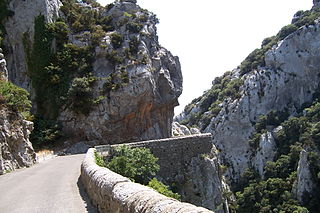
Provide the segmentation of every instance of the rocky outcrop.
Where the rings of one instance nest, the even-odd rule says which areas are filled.
[[[300,157],[298,165],[297,174],[297,180],[294,187],[293,191],[298,200],[302,203],[306,202],[305,201],[305,198],[308,198],[311,193],[313,192],[315,185],[312,179],[312,177],[309,166],[308,157],[308,153],[304,150],[303,149],[300,153]]]
[[[318,0],[313,0],[313,4],[314,4],[313,8],[318,7],[320,6],[320,1]]]
[[[29,140],[29,136],[33,128],[33,123],[25,120],[18,113],[12,112],[5,108],[6,107],[1,107],[0,114],[0,174],[5,174],[3,173],[9,172],[15,169],[24,167],[28,167],[32,165],[36,162],[36,156],[34,151],[32,145]]]
[[[171,198],[166,197],[160,194],[148,187],[132,182],[128,179],[105,168],[100,167],[96,165],[94,157],[94,149],[89,149],[87,153],[86,157],[81,166],[81,179],[87,192],[92,200],[93,204],[98,207],[100,212],[109,212],[111,213],[116,212],[133,213],[137,212],[156,213],[212,213],[212,211],[186,203],[180,202]]]
[[[217,149],[212,149],[211,157],[203,155],[203,156],[193,158],[187,170],[186,174],[184,174],[184,181],[183,185],[178,188],[181,188],[180,194],[182,194],[183,199],[198,206],[202,206],[206,208],[211,209],[218,213],[229,213],[228,205],[228,201],[226,196],[230,190],[222,175],[223,171],[221,170],[221,166],[217,157]]]
[[[0,47],[0,76],[1,80],[7,81],[8,79],[8,73],[6,65],[6,61],[4,57],[2,49]]]
[[[93,65],[93,75],[99,77],[95,86],[94,90],[97,95],[105,83],[105,78],[114,73],[118,72],[121,67],[125,67],[130,80],[118,89],[109,91],[99,105],[95,107],[87,116],[75,114],[68,108],[60,114],[58,120],[63,123],[65,131],[79,137],[86,138],[91,140],[104,138],[105,143],[118,143],[150,139],[165,138],[171,136],[172,121],[174,113],[173,109],[178,103],[177,99],[180,95],[182,91],[182,77],[180,65],[178,57],[174,57],[171,53],[159,45],[156,32],[156,26],[157,21],[153,14],[149,12],[143,16],[147,16],[148,20],[144,23],[140,33],[133,34],[128,31],[126,26],[119,26],[116,31],[124,37],[123,46],[117,49],[112,49],[111,41],[110,37],[113,32],[107,33],[102,40],[102,45],[96,48],[96,54]],[[123,64],[114,66],[106,59],[106,55],[111,51],[117,51],[118,54],[122,54],[124,50],[129,48],[130,41],[134,36],[139,41],[138,50],[138,60],[144,60],[143,63],[126,58]],[[105,15],[112,16],[114,25],[117,25],[123,18],[124,11],[137,17],[143,15],[142,10],[138,5],[128,1],[124,1],[115,3],[111,10],[106,12]],[[109,47],[104,49],[103,45]]]
[[[173,122],[172,127],[172,135],[175,137],[179,136],[183,136],[195,134],[200,134],[200,131],[196,128],[190,128],[190,129],[184,125],[182,125],[177,122]]]
[[[260,176],[264,177],[264,168],[267,162],[269,161],[273,161],[276,154],[277,149],[276,142],[274,136],[274,132],[269,131],[266,133],[262,134],[259,143],[256,153],[254,153],[254,156],[252,160],[253,168],[258,171]],[[279,129],[275,130],[276,131]]]
[[[22,1],[18,0],[11,0],[8,5],[8,9],[14,12],[14,15],[8,17],[4,24],[6,30],[6,34],[4,42],[9,51],[6,55],[7,62],[9,73],[9,80],[15,84],[31,92],[31,83],[28,74],[27,61],[27,55],[25,51],[24,43],[26,39],[32,43],[34,34],[34,21],[36,17],[40,15],[44,15],[47,21],[51,22],[59,16],[59,9],[62,4],[59,0],[40,0],[42,1],[26,0]]]
[[[33,123],[29,121],[24,120],[21,114],[8,109],[5,105],[5,101],[1,94],[0,115],[0,175],[18,168],[27,167],[33,165],[36,161],[36,155],[29,139],[30,134],[33,129]],[[7,81],[7,76],[6,61],[3,56],[2,59],[0,57],[0,69],[1,81]]]
[[[177,99],[182,91],[182,77],[179,59],[173,55],[159,44],[155,25],[159,22],[154,14],[142,9],[132,1],[116,1],[110,8],[96,8],[85,3],[79,3],[78,6],[91,10],[100,11],[103,16],[112,17],[111,23],[115,28],[113,32],[108,31],[95,49],[91,73],[97,80],[93,89],[94,97],[99,97],[99,104],[95,105],[89,114],[84,115],[76,113],[67,105],[60,108],[57,120],[62,123],[65,134],[86,140],[105,139],[105,143],[113,143],[170,137],[171,135],[172,119],[174,114],[173,108],[178,105]],[[42,14],[47,22],[54,22],[58,17],[65,18],[65,14],[58,10],[63,4],[58,0],[33,1],[29,0],[23,1],[11,0],[7,8],[15,13],[4,22],[7,33],[4,42],[9,51],[7,57],[9,77],[14,83],[28,90],[34,103],[33,108],[34,113],[42,106],[37,106],[37,96],[34,85],[32,87],[28,68],[27,59],[33,44],[35,18]],[[77,46],[92,46],[90,33],[86,31],[74,33],[71,29],[68,36],[69,42]],[[113,47],[111,38],[114,33],[121,35],[123,39],[122,47]],[[106,92],[104,86],[111,75],[116,76],[112,81],[118,83],[117,89],[111,88]],[[132,41],[136,41],[136,57],[128,57],[128,50],[133,46]],[[110,58],[112,54],[124,61],[119,64],[115,65]],[[119,77],[124,68],[127,75],[125,84]],[[55,41],[53,41],[51,50],[55,51]],[[131,23],[134,29],[129,28],[126,23]],[[29,48],[29,53],[24,52]],[[105,59],[108,54],[109,59]]]

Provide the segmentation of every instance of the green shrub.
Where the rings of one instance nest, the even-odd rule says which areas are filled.
[[[181,196],[177,193],[172,192],[169,188],[170,187],[166,185],[159,181],[155,178],[154,178],[150,180],[147,186],[154,189],[155,190],[161,194],[165,195],[165,196],[173,198],[179,200],[181,200]]]
[[[299,205],[298,201],[294,200],[294,199],[291,193],[292,188],[292,184],[289,180],[285,180],[278,178],[270,178],[266,181],[256,182],[252,183],[241,192],[237,192],[236,194],[238,206],[237,212],[241,213],[256,212],[266,213],[269,212],[293,212],[308,213],[309,211],[305,208]]]
[[[126,25],[126,28],[129,32],[134,33],[138,33],[142,30],[143,26],[142,24],[134,22],[130,22]]]
[[[105,33],[103,29],[100,25],[96,26],[95,26],[91,35],[91,42],[92,46],[98,46],[100,44],[101,40],[105,35]]]
[[[50,146],[54,144],[55,142],[63,137],[62,128],[60,124],[53,120],[47,120],[40,118],[36,118],[34,121],[34,129],[31,134],[30,136],[30,140],[34,146],[39,147],[46,146]]]
[[[120,146],[115,149],[114,157],[111,160],[107,165],[109,169],[117,173],[127,177],[134,181],[145,185],[149,183],[149,182],[156,174],[159,170],[159,165],[157,164],[158,158],[154,157],[149,149],[145,148],[131,148],[127,146]]]
[[[0,94],[2,98],[2,102],[10,109],[14,111],[21,112],[29,112],[31,107],[31,101],[27,98],[29,97],[29,93],[25,90],[9,82],[6,82],[2,80],[0,80]]]
[[[76,113],[87,115],[90,112],[93,105],[94,98],[93,97],[92,85],[95,81],[95,79],[93,78],[87,77],[84,77],[80,78],[74,78],[67,94],[68,101],[69,101],[71,105],[71,109]]]
[[[277,35],[278,39],[281,40],[282,40],[289,35],[297,30],[299,28],[295,25],[293,24],[289,24],[291,25],[288,25],[282,28],[278,34]]]
[[[57,46],[60,50],[63,46],[63,45],[67,43],[68,41],[68,39],[69,29],[66,23],[62,21],[58,21],[56,22],[47,24],[47,27],[46,27],[50,33],[54,34],[53,35],[56,39]]]
[[[101,155],[96,151],[95,150],[94,155],[96,164],[101,167],[106,167],[106,163]]]
[[[119,55],[117,51],[115,50],[110,51],[112,52],[107,52],[106,55],[106,59],[112,63],[114,65],[120,64],[124,62],[124,58],[120,56]]]
[[[111,41],[112,45],[115,49],[117,49],[121,47],[124,39],[122,35],[118,33],[114,33],[109,37],[111,37]]]
[[[129,50],[132,55],[136,55],[137,54],[139,49],[138,49],[140,42],[138,38],[136,37],[134,37],[130,40],[129,45]]]
[[[109,31],[113,31],[115,29],[112,22],[113,19],[112,16],[103,16],[98,22],[102,27],[104,31],[109,32]]]

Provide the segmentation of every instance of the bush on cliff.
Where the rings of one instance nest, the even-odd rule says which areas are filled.
[[[161,194],[165,195],[165,196],[173,198],[179,200],[181,200],[181,196],[177,193],[172,192],[169,188],[170,187],[166,185],[159,181],[155,178],[154,178],[148,183],[148,187],[152,188]]]
[[[35,118],[33,122],[34,122],[34,129],[31,134],[30,136],[30,140],[35,147],[38,148],[45,146],[50,146],[55,142],[63,137],[61,125],[55,121],[53,120],[47,120],[39,118]]]
[[[9,82],[6,82],[2,80],[0,80],[0,86],[1,104],[5,104],[11,110],[23,113],[25,112],[29,112],[31,105],[31,101],[27,98],[29,97],[29,93],[25,90]]]
[[[156,174],[160,168],[158,164],[157,165],[158,158],[154,157],[150,150],[146,148],[131,148],[127,146],[120,146],[115,149],[115,155],[107,165],[109,169],[117,173],[127,177],[134,181],[145,185],[149,183],[149,182]]]

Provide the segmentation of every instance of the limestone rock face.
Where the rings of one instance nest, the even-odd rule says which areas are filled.
[[[6,65],[6,61],[2,52],[2,50],[0,47],[0,73],[1,79],[7,81],[8,79],[8,71]]]
[[[312,7],[319,7],[320,5],[320,1],[318,0],[313,0],[313,2],[314,6]]]
[[[312,192],[314,189],[315,185],[313,182],[312,177],[309,166],[308,159],[308,153],[304,150],[303,149],[300,153],[300,158],[298,163],[297,176],[297,180],[295,185],[294,192],[298,200],[302,203],[304,202],[304,197],[308,194],[312,193]]]
[[[191,203],[200,206],[213,210],[218,213],[228,213],[228,203],[227,199],[223,196],[224,192],[230,191],[227,184],[222,176],[220,169],[220,165],[217,156],[216,152],[213,157],[202,156],[193,158],[184,177],[185,181],[181,189],[182,199],[186,200]]]
[[[140,33],[133,34],[128,31],[125,25],[117,27],[116,32],[124,36],[124,41],[122,47],[114,50],[120,54],[125,48],[129,48],[130,39],[134,36],[140,41],[138,48],[138,60],[144,60],[144,63],[138,63],[126,58],[124,62],[120,66],[125,66],[130,79],[128,83],[122,85],[119,89],[110,91],[98,106],[94,107],[90,114],[86,116],[75,114],[68,108],[61,113],[58,119],[64,126],[65,131],[75,136],[92,140],[105,138],[104,143],[118,143],[149,139],[165,138],[171,136],[172,122],[174,113],[173,108],[178,105],[177,99],[180,95],[182,91],[182,78],[181,69],[178,57],[173,56],[169,51],[159,45],[156,30],[156,26],[157,20],[152,13],[148,12],[147,21],[143,23],[142,29]],[[94,90],[97,95],[103,88],[105,81],[104,79],[121,68],[118,65],[114,66],[106,59],[106,55],[112,46],[110,43],[110,36],[113,32],[107,33],[101,44],[110,47],[106,49],[101,46],[96,48],[96,53],[95,60],[93,64],[93,75],[99,77],[95,86]],[[112,16],[114,25],[116,25],[124,18],[123,13],[134,14],[138,17],[142,15],[142,9],[137,5],[131,1],[115,2],[113,8],[105,12],[105,16]]]
[[[8,110],[5,106],[1,105],[0,108],[0,175],[18,168],[24,167],[28,167],[32,165],[36,162],[36,155],[34,151],[31,143],[29,140],[29,136],[33,128],[33,123],[25,120],[22,117],[19,113]],[[3,56],[2,59],[0,57],[0,70],[1,80],[7,81],[7,75],[6,62]]]
[[[266,164],[267,161],[273,161],[277,150],[276,142],[273,135],[273,132],[268,131],[267,133],[262,134],[259,142],[259,146],[257,150],[258,150],[253,159],[252,160],[254,168],[259,172],[259,175],[263,177],[264,173],[264,168]]]
[[[229,75],[231,79],[241,78],[244,82],[240,89],[239,94],[240,98],[236,99],[227,98],[220,104],[221,110],[218,114],[212,118],[209,124],[204,130],[204,132],[210,132],[213,136],[213,142],[220,151],[220,156],[221,160],[230,166],[226,174],[231,180],[238,180],[242,172],[249,167],[257,167],[261,173],[262,165],[266,161],[253,163],[252,159],[262,159],[262,152],[268,152],[273,150],[273,140],[268,132],[267,138],[260,141],[260,146],[264,148],[257,153],[253,152],[249,144],[250,138],[255,130],[254,126],[261,115],[265,115],[272,110],[281,112],[286,111],[291,115],[296,115],[297,111],[303,104],[312,100],[312,97],[319,87],[319,79],[320,53],[319,45],[320,37],[320,24],[315,22],[315,25],[305,26],[291,34],[281,41],[266,53],[265,58],[266,66],[254,70],[247,74],[241,76],[238,69],[233,70]],[[177,117],[178,121],[182,120],[192,115],[186,113]],[[190,111],[197,111],[199,108],[199,102],[197,102]],[[269,153],[267,158],[272,159],[272,153]]]
[[[36,162],[36,156],[34,151],[32,145],[29,140],[29,136],[33,128],[33,123],[22,119],[21,115],[11,112],[4,108],[0,109],[0,174],[3,174],[7,172],[15,169],[24,167],[28,167],[32,165]]]
[[[48,22],[52,22],[55,18],[59,17],[59,9],[62,4],[59,0],[40,0],[42,1],[26,0],[22,1],[18,0],[11,0],[8,6],[8,9],[14,12],[14,15],[10,17],[6,20],[5,25],[7,35],[5,38],[5,45],[9,48],[9,52],[6,56],[7,60],[7,64],[9,72],[9,80],[30,92],[31,90],[31,85],[30,80],[27,74],[27,68],[26,55],[23,40],[28,39],[29,41],[33,41],[34,31],[34,23],[35,17],[43,14]]]

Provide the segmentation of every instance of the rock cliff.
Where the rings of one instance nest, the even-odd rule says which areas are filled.
[[[287,112],[291,115],[297,115],[297,111],[305,104],[313,100],[313,96],[319,90],[319,66],[320,54],[319,49],[320,31],[320,24],[316,21],[311,25],[304,26],[289,35],[272,47],[265,55],[264,59],[266,65],[262,67],[261,66],[242,76],[240,68],[227,73],[223,76],[223,80],[232,82],[239,79],[243,82],[239,87],[236,93],[237,97],[231,97],[226,95],[224,100],[218,103],[219,112],[212,116],[206,124],[203,119],[197,125],[205,132],[211,132],[214,138],[213,142],[221,152],[221,158],[229,165],[228,176],[230,179],[237,180],[246,168],[253,166],[257,169],[263,167],[267,159],[272,159],[272,154],[260,163],[258,159],[252,161],[252,157],[257,158],[262,155],[263,149],[273,150],[274,139],[270,132],[263,136],[259,145],[260,153],[254,153],[249,143],[252,135],[255,131],[255,124],[258,122],[261,115],[266,115],[273,110],[279,112]],[[175,118],[176,120],[189,125],[196,114],[209,115],[214,114],[213,108],[204,112],[201,109],[201,105],[208,95],[206,94],[187,107],[183,113]],[[276,127],[269,126],[273,132]],[[217,83],[214,80],[213,87]]]
[[[0,174],[3,174],[19,168],[32,166],[36,161],[36,156],[31,143],[29,140],[29,136],[33,128],[33,123],[25,120],[17,113],[9,110],[1,106],[0,115],[0,149]]]
[[[9,79],[20,86],[27,89],[31,94],[34,113],[45,119],[54,119],[62,124],[64,132],[69,136],[91,140],[102,139],[106,143],[117,143],[147,139],[171,137],[172,118],[174,114],[173,109],[178,103],[177,99],[182,91],[182,77],[179,59],[173,55],[159,44],[156,30],[157,19],[154,14],[139,7],[135,1],[118,1],[105,7],[101,6],[94,2],[88,3],[80,3],[71,0],[21,1],[11,0],[8,7],[15,14],[7,18],[4,25],[7,32],[4,42],[9,51],[8,60]],[[64,55],[67,51],[78,55],[73,57],[73,62],[67,61]],[[38,29],[49,33],[38,39],[34,32]],[[45,25],[41,28],[41,15],[47,23],[52,23],[52,25]],[[66,34],[61,34],[60,29],[65,29]],[[51,51],[47,58],[41,57]],[[42,48],[44,53],[39,53]],[[50,26],[61,26],[56,28]]]
[[[319,150],[318,141],[313,134],[318,131],[312,130],[319,120],[313,113],[318,110],[320,53],[319,48],[320,35],[319,10],[319,2],[314,0],[314,7],[309,11],[301,11],[297,12],[291,24],[282,28],[277,35],[264,40],[260,49],[253,51],[239,67],[230,72],[226,72],[222,77],[217,77],[213,82],[212,88],[206,91],[203,96],[193,100],[175,120],[187,126],[197,126],[203,132],[213,133],[213,142],[219,151],[219,157],[221,161],[227,168],[224,174],[231,184],[233,190],[238,192],[237,197],[240,210],[247,210],[252,207],[248,199],[254,197],[254,190],[263,190],[263,196],[271,196],[264,186],[275,180],[270,186],[278,181],[290,180],[290,184],[287,189],[280,189],[291,191],[298,201],[295,205],[301,205],[311,212],[316,212],[317,207],[313,204],[318,196],[319,166]],[[264,208],[268,208],[275,203],[268,201]],[[265,204],[255,197],[255,203]],[[256,212],[261,212],[262,207],[251,211]],[[287,207],[276,206],[281,210]],[[280,202],[292,202],[284,199]]]
[[[34,24],[35,18],[41,14],[45,16],[47,21],[51,22],[59,16],[58,12],[61,5],[61,2],[58,0],[48,0],[40,1],[26,0],[22,1],[18,0],[10,0],[7,8],[15,14],[7,18],[4,22],[6,33],[4,43],[6,48],[8,48],[8,53],[6,54],[7,64],[9,72],[9,80],[30,92],[32,89],[30,80],[30,76],[28,75],[27,58],[23,41],[24,41],[24,35],[28,35],[29,39],[34,37]]]
[[[3,174],[19,168],[32,166],[36,161],[36,155],[34,151],[31,143],[29,140],[29,136],[33,128],[33,123],[24,119],[20,113],[16,111],[11,109],[7,105],[8,100],[5,99],[8,97],[3,94],[3,84],[8,84],[6,77],[7,72],[5,59],[1,58],[0,61],[1,65],[0,67],[1,81],[0,79],[1,89],[0,120],[0,174]]]

